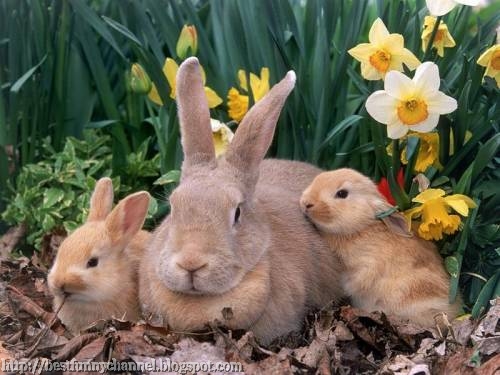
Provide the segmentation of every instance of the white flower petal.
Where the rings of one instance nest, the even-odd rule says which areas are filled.
[[[211,118],[210,120],[212,131],[212,132],[216,132],[220,130],[223,126],[224,124],[220,121],[216,119]]]
[[[369,32],[369,39],[370,43],[374,43],[376,44],[381,43],[384,39],[386,37],[390,34],[389,33],[385,25],[381,19],[377,18],[372,25]]]
[[[410,129],[416,131],[424,133],[429,132],[436,128],[437,124],[438,124],[439,118],[440,115],[435,113],[429,113],[428,118],[419,123],[415,125],[409,126]]]
[[[403,99],[407,96],[412,92],[414,88],[414,84],[411,79],[402,73],[397,71],[389,71],[386,75],[384,83],[384,88],[388,95],[399,99]]]
[[[399,139],[406,135],[409,131],[409,127],[405,125],[398,120],[398,121],[388,124],[387,129],[387,134],[389,138],[394,139]]]
[[[447,114],[452,112],[457,109],[457,101],[452,97],[446,95],[442,92],[439,91],[431,95],[426,98],[427,109],[429,113],[443,114]]]
[[[392,120],[394,119],[396,109],[397,101],[396,99],[390,96],[383,90],[379,90],[371,94],[367,99],[365,105],[368,113],[377,121],[384,124],[388,124]]]
[[[457,5],[455,1],[451,0],[426,0],[426,4],[429,11],[433,16],[440,16],[444,15],[448,13]]]
[[[440,82],[439,71],[438,67],[435,63],[431,62],[424,62],[417,68],[414,76],[413,81],[417,89],[422,95],[426,96],[431,94],[439,90]]]
[[[463,5],[472,6],[477,6],[480,2],[480,0],[455,0],[455,2],[456,2]]]

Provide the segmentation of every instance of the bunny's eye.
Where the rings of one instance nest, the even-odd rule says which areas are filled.
[[[239,220],[241,214],[241,210],[239,206],[238,206],[235,211],[234,221],[234,225],[235,224],[239,222]]]
[[[344,199],[347,198],[348,194],[348,191],[344,189],[340,189],[342,190],[338,190],[335,195],[336,198]]]
[[[98,264],[98,258],[94,257],[93,257],[89,259],[87,263],[87,268],[92,268],[97,266]]]

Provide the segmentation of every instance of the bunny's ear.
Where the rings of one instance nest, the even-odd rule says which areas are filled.
[[[105,224],[113,244],[122,243],[124,244],[129,242],[138,231],[142,228],[147,214],[150,197],[149,193],[142,191],[130,195],[121,200],[106,219]]]
[[[406,219],[402,214],[398,212],[394,212],[388,216],[380,218],[382,221],[390,231],[400,236],[406,237],[410,237],[414,236],[408,227],[408,223]]]
[[[382,196],[378,197],[373,205],[376,213],[376,218],[381,220],[391,232],[400,236],[407,237],[411,237],[414,235],[409,228],[408,222],[405,216],[398,211],[396,207],[391,206]]]
[[[250,178],[249,184],[255,184],[258,176],[258,169],[260,164],[272,142],[276,125],[281,111],[287,97],[295,85],[296,77],[294,71],[289,71],[284,78],[269,91],[266,96],[256,103],[245,116],[239,126],[233,139],[228,148],[226,155],[226,160],[244,174]]]
[[[113,189],[112,180],[108,177],[104,177],[97,181],[90,201],[90,205],[89,214],[86,221],[97,221],[104,220],[111,211],[113,203]]]
[[[181,134],[181,141],[184,153],[183,172],[190,167],[202,164],[209,164],[215,162],[215,151],[212,138],[212,134],[210,122],[210,114],[199,63],[196,57],[190,57],[181,64],[178,71],[176,79],[176,94]]]

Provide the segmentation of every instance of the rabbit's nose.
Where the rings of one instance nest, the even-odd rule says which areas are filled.
[[[72,293],[67,290],[68,288],[67,284],[63,282],[53,283],[53,288],[55,292],[65,298],[70,296],[71,294]]]
[[[314,206],[314,204],[307,200],[303,200],[305,199],[301,200],[301,202],[300,202],[303,209],[304,210],[306,211]]]
[[[177,265],[180,268],[192,274],[196,273],[197,271],[207,266],[207,263],[202,264],[189,262],[178,262]]]

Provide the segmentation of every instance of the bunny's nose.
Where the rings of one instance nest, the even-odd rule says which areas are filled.
[[[201,263],[190,262],[186,261],[184,262],[178,262],[177,265],[180,268],[186,271],[192,275],[198,271],[208,265],[206,264],[208,263],[199,264]]]
[[[309,201],[305,199],[302,199],[301,202],[300,201],[303,210],[306,211],[313,207],[315,205]]]
[[[52,288],[53,293],[57,294],[65,298],[70,296],[72,293],[68,291],[68,287],[66,283],[62,282],[54,282]]]

